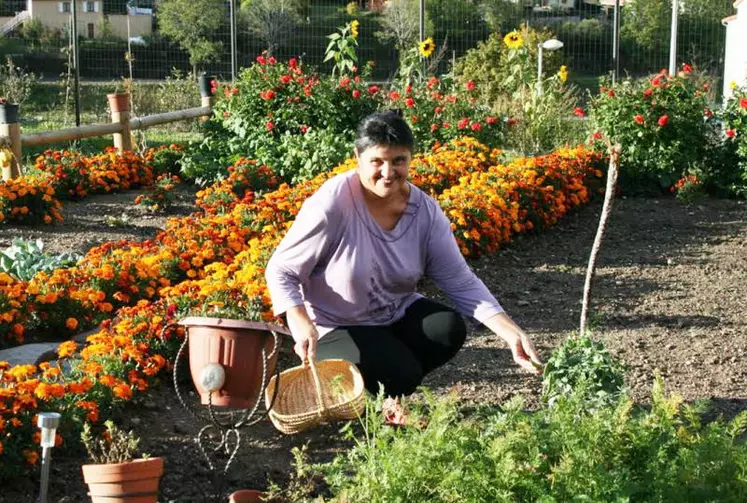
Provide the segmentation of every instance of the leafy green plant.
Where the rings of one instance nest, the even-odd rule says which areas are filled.
[[[563,344],[554,350],[543,371],[543,398],[550,406],[561,397],[568,397],[574,394],[582,393],[589,406],[595,408],[615,402],[623,391],[624,381],[624,367],[609,352],[601,342],[595,341],[588,335],[582,336],[572,336]]]
[[[4,97],[8,103],[15,104],[22,104],[32,93],[38,81],[38,77],[34,73],[26,72],[22,69],[14,64],[11,58],[7,57],[4,65],[0,65],[0,97]]]
[[[327,37],[330,41],[325,51],[325,55],[324,62],[334,60],[334,65],[332,71],[333,76],[351,73],[358,60],[356,52],[359,23],[356,19],[339,29],[338,32],[331,34]]]
[[[729,424],[719,420],[705,425],[699,418],[704,409],[684,404],[680,396],[666,394],[661,379],[657,377],[653,386],[650,409],[636,408],[627,396],[597,409],[589,409],[584,394],[558,398],[554,406],[528,413],[522,397],[516,397],[498,407],[487,406],[469,414],[460,409],[454,396],[435,399],[427,394],[428,426],[394,429],[384,426],[374,404],[370,403],[360,429],[349,427],[345,430],[354,446],[330,463],[316,465],[314,469],[323,474],[332,496],[329,501],[362,502],[417,501],[469,501],[473,502],[524,501],[740,501],[747,489],[747,481],[743,474],[747,464],[747,447],[737,438],[747,429],[747,412],[743,412]],[[306,493],[293,501],[312,501],[313,493]]]
[[[81,440],[89,456],[94,463],[99,464],[114,464],[127,462],[133,460],[137,453],[140,441],[140,439],[131,431],[126,432],[117,427],[111,419],[104,422],[105,429],[100,435],[94,436],[89,422],[84,423],[81,435]]]
[[[0,252],[0,272],[4,272],[22,281],[29,281],[40,271],[51,272],[57,269],[72,267],[82,259],[82,255],[77,253],[66,253],[55,255],[51,255],[43,251],[44,247],[42,240],[28,241],[21,239],[14,239],[11,246]]]

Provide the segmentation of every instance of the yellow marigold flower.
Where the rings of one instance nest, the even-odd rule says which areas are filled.
[[[504,38],[504,42],[509,49],[514,50],[521,48],[524,44],[523,38],[520,32],[514,30],[506,35]]]
[[[736,89],[738,85],[736,81],[732,80],[729,84],[730,89],[732,90]]]
[[[77,343],[74,341],[68,341],[61,343],[58,347],[58,357],[63,358],[74,354],[77,348]]]
[[[568,75],[567,67],[563,64],[558,72],[558,76],[561,82],[564,83],[567,81]]]
[[[354,19],[351,23],[351,34],[353,38],[357,38],[359,34],[359,21]]]
[[[428,37],[426,40],[419,42],[419,52],[422,57],[427,58],[431,56],[435,49],[435,44],[432,38]]]

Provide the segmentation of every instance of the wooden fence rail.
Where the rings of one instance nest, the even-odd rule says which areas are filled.
[[[22,158],[22,147],[39,146],[62,142],[79,140],[85,138],[113,135],[114,145],[120,153],[132,149],[130,132],[158,125],[197,118],[207,118],[212,115],[212,97],[215,91],[215,80],[209,76],[201,76],[199,80],[202,106],[141,117],[130,118],[129,95],[125,93],[108,95],[109,107],[111,111],[112,123],[106,124],[96,124],[44,132],[21,134],[18,117],[0,124],[0,149],[10,149],[12,156],[9,165],[2,165],[2,181],[20,176],[20,165]]]

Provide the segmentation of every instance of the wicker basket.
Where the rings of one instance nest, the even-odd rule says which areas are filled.
[[[280,385],[273,405],[269,412],[270,419],[278,430],[287,434],[294,434],[326,422],[349,420],[360,417],[365,407],[365,390],[363,378],[356,366],[349,361],[337,359],[314,361],[284,371],[279,376]],[[265,389],[265,402],[269,409],[278,380],[274,375]]]

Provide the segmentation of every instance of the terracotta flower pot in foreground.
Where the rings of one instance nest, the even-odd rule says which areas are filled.
[[[123,463],[111,464],[95,464],[83,465],[82,469],[85,481],[88,485],[92,503],[156,503],[158,499],[160,479],[164,470],[164,458],[157,457],[155,458],[139,459]]]

